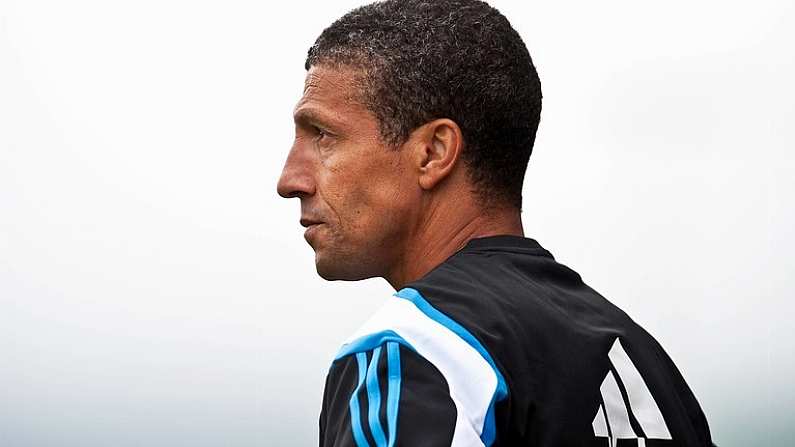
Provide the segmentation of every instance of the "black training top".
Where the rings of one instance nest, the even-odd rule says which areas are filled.
[[[558,262],[534,240],[513,236],[497,236],[474,240],[421,279],[398,291],[372,318],[345,343],[332,364],[327,379],[320,421],[320,447],[368,446],[712,446],[707,420],[682,376],[659,344],[627,315],[581,281],[580,275]]]

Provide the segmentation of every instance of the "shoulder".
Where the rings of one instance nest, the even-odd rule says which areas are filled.
[[[443,389],[454,406],[456,415],[455,436],[474,436],[489,446],[495,435],[494,404],[507,396],[508,390],[502,374],[495,364],[490,354],[471,333],[457,322],[431,305],[417,290],[408,288],[396,293],[360,328],[346,340],[335,357],[328,380],[337,381],[336,377],[348,376],[352,387],[358,375],[366,378],[369,363],[378,365],[379,358],[386,357],[386,369],[393,368],[392,376],[403,374],[401,402],[415,391],[429,386],[428,381],[438,382],[439,386],[433,389]],[[421,375],[419,368],[405,369],[407,361],[425,365],[429,371]]]
[[[412,288],[404,288],[393,295],[367,322],[348,338],[336,355],[335,360],[355,353],[367,351],[391,342],[400,344],[413,351],[429,361],[444,374],[448,380],[457,378],[456,370],[464,369],[470,379],[475,378],[481,380],[490,388],[505,393],[504,380],[487,349],[462,325],[435,307],[418,291]]]

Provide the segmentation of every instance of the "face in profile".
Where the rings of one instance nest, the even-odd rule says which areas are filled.
[[[405,152],[387,145],[382,139],[376,117],[360,103],[355,70],[315,65],[308,71],[303,95],[294,110],[295,138],[278,183],[278,193],[285,198],[298,197],[301,203],[300,224],[306,228],[305,238],[314,250],[317,272],[326,279],[356,280],[376,276],[384,276],[398,261],[402,243],[406,238],[408,223],[417,186],[411,182]]]

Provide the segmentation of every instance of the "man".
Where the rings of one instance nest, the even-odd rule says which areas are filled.
[[[327,280],[356,280],[383,276],[398,292],[342,346],[329,370],[320,420],[320,446],[711,446],[709,428],[699,405],[672,362],[653,338],[533,240],[524,238],[520,213],[523,177],[535,138],[541,107],[540,81],[525,45],[505,17],[485,3],[472,0],[389,0],[354,9],[324,30],[308,53],[305,90],[294,111],[296,135],[278,184],[279,195],[300,198],[305,238],[315,251],[317,272]]]

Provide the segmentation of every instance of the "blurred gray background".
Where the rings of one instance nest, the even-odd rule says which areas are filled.
[[[0,445],[9,447],[68,446],[316,446],[317,419],[325,374],[339,343],[393,292],[385,282],[326,283],[315,276],[312,250],[303,240],[297,201],[278,199],[274,186],[292,139],[292,108],[302,92],[304,54],[322,29],[360,1],[304,2],[142,0],[137,2],[0,0]],[[540,73],[545,99],[539,136],[525,183],[525,231],[654,334],[677,363],[702,404],[719,446],[795,445],[793,291],[795,129],[795,5],[792,1],[518,2],[494,1],[525,39]]]

